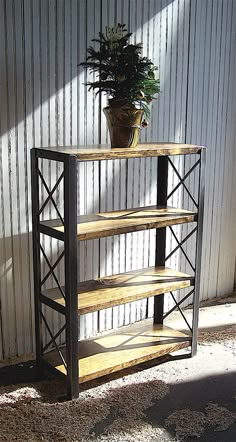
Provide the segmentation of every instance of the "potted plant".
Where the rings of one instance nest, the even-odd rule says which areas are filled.
[[[156,94],[160,91],[159,84],[159,79],[155,78],[155,72],[157,68],[148,58],[142,56],[142,44],[129,44],[128,40],[131,37],[132,33],[127,32],[126,25],[122,24],[118,24],[113,27],[106,27],[105,33],[99,33],[99,38],[92,40],[99,44],[99,49],[95,50],[91,45],[87,50],[87,56],[86,61],[80,64],[85,68],[98,75],[97,80],[86,83],[90,90],[97,90],[97,93],[105,92],[108,96],[108,101],[109,105],[103,109],[107,119],[111,142],[111,147],[135,147],[138,142],[140,126],[146,127],[148,123],[143,118],[144,115],[147,119],[150,114],[149,106]]]

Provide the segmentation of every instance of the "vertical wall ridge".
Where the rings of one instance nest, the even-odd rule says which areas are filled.
[[[150,125],[147,130],[141,132],[141,140],[189,142],[207,145],[206,203],[203,245],[202,299],[213,298],[230,292],[233,288],[235,264],[235,246],[232,239],[235,234],[236,204],[234,195],[236,158],[235,150],[235,58],[236,6],[234,0],[209,0],[205,2],[198,0],[137,0],[133,1],[115,0],[33,0],[0,0],[0,27],[3,31],[0,43],[0,78],[1,96],[0,121],[0,359],[32,352],[34,348],[33,290],[32,277],[31,199],[29,155],[31,146],[93,143],[108,142],[108,134],[103,110],[107,99],[103,94],[97,99],[83,84],[94,76],[85,73],[78,64],[85,59],[87,47],[100,30],[104,31],[106,24],[112,24],[116,21],[126,23],[137,41],[143,41],[144,53],[158,65],[162,92],[152,106]],[[80,214],[156,203],[157,159],[137,159],[79,165],[79,188],[78,205]],[[86,279],[154,264],[155,230],[86,242],[80,245],[80,279]],[[120,326],[153,314],[152,299],[85,316],[81,318],[81,337],[89,336],[99,330]],[[42,167],[48,183],[52,185],[60,174],[60,166],[43,162]],[[60,252],[61,245],[45,238],[44,245],[51,259],[55,260]],[[172,201],[173,205],[191,206],[190,198],[180,191]],[[192,165],[191,160],[174,157],[173,161],[182,174]],[[56,331],[61,322],[59,316],[47,311],[47,316]],[[169,264],[189,270],[178,254]],[[196,191],[197,179],[188,179],[193,195]],[[190,255],[194,253],[194,236],[186,248]],[[180,235],[188,231],[188,226],[175,229]],[[170,174],[170,185],[176,185],[176,176]],[[53,208],[48,208],[44,216],[54,216]],[[61,208],[61,193],[57,191],[56,199]],[[176,246],[174,240],[169,237],[168,247]],[[58,275],[63,275],[63,267],[59,266]],[[171,299],[167,296],[167,306],[171,306]],[[43,263],[42,270],[46,271],[47,266]]]

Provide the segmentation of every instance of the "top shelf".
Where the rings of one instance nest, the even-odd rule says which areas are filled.
[[[161,143],[148,143],[138,144],[138,146],[134,148],[111,148],[110,145],[102,144],[74,146],[52,147],[47,147],[37,148],[39,157],[47,157],[48,152],[75,156],[77,160],[81,162],[88,161],[110,160],[115,159],[141,158],[150,157],[154,157],[176,155],[197,154],[205,147],[197,145],[173,143],[167,143],[163,142]]]

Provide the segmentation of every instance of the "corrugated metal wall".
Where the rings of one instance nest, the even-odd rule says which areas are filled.
[[[206,203],[203,256],[202,299],[223,295],[233,289],[235,258],[235,198],[234,194],[235,150],[235,53],[236,3],[232,0],[79,0],[0,0],[0,132],[0,276],[0,359],[33,351],[33,304],[31,236],[31,208],[29,151],[32,146],[103,142],[107,141],[105,122],[101,109],[106,103],[105,97],[95,99],[84,87],[86,73],[76,66],[85,58],[85,49],[104,26],[115,21],[126,23],[137,41],[143,41],[145,53],[158,65],[161,82],[161,94],[154,104],[149,128],[141,133],[141,140],[190,142],[208,145],[206,184]],[[79,212],[84,213],[156,203],[156,159],[137,159],[79,165]],[[146,266],[154,262],[154,231],[149,231],[82,243],[80,247],[80,275],[82,279]],[[103,329],[117,326],[144,317],[147,311],[146,301],[141,301],[131,305],[122,306],[82,318],[82,337]],[[49,182],[53,183],[60,169],[46,163],[42,165]],[[174,158],[175,162],[182,174],[190,166],[190,160]],[[59,252],[59,246],[46,239],[44,245],[53,257]],[[188,199],[180,191],[174,200],[174,204],[190,206]],[[51,321],[56,329],[60,318],[51,315]],[[185,266],[177,255],[171,264]],[[196,191],[196,179],[189,182],[191,189]],[[193,251],[193,238],[188,247],[189,253]],[[148,314],[152,313],[151,299],[148,304]],[[170,185],[177,181],[172,174]],[[188,231],[185,226],[183,234]]]

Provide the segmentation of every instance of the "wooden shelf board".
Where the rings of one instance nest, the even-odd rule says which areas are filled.
[[[149,206],[109,212],[99,213],[91,215],[78,216],[77,236],[79,240],[86,240],[116,235],[118,234],[163,227],[196,221],[197,217],[196,213],[182,209],[180,209],[169,207],[165,208],[156,206]],[[41,221],[41,225],[49,228],[58,232],[64,232],[64,228],[61,224],[60,219],[55,220]]]
[[[148,320],[128,326],[106,335],[84,341],[79,342],[79,352],[80,356],[79,365],[79,382],[82,383],[123,369],[173,352],[188,346],[191,338],[183,333],[161,325],[154,325]],[[59,358],[57,352],[53,350],[45,355],[45,360],[65,375],[66,371]],[[65,347],[61,350],[65,357]]]
[[[156,143],[143,143],[134,148],[111,148],[110,145],[101,144],[74,146],[52,147],[44,147],[37,149],[43,153],[43,151],[47,151],[64,154],[75,155],[78,161],[91,161],[100,160],[123,159],[131,158],[154,157],[170,155],[174,155],[195,154],[200,152],[205,147],[198,145],[171,143],[164,142]]]
[[[78,311],[81,315],[133,301],[175,290],[188,287],[193,284],[193,278],[189,275],[164,267],[151,267],[142,270],[132,271],[126,273],[104,277],[99,279],[82,282],[79,284],[78,299]],[[64,306],[65,302],[58,288],[45,290],[43,294],[59,304]]]

